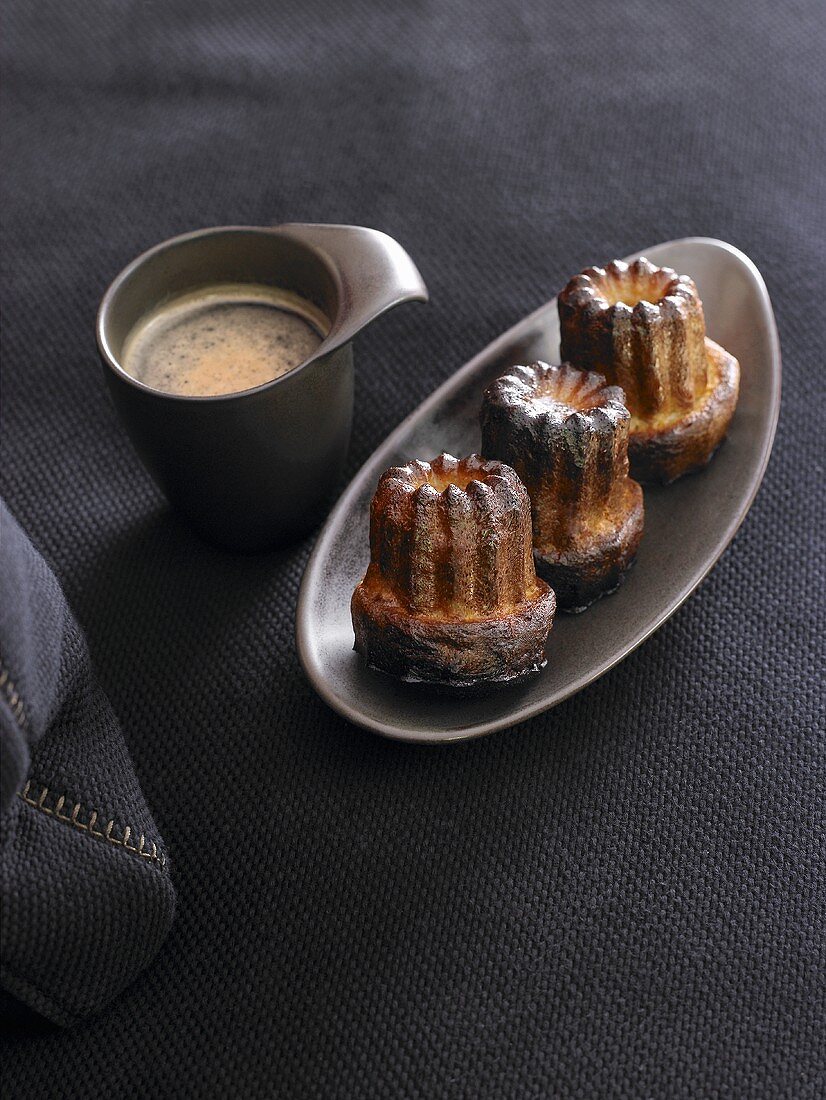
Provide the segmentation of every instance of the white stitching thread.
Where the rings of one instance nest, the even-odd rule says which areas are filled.
[[[101,840],[120,847],[140,857],[157,863],[161,868],[165,868],[167,860],[163,852],[159,850],[155,842],[147,840],[141,833],[137,844],[129,842],[133,835],[132,826],[124,826],[122,837],[115,835],[115,820],[108,821],[104,830],[95,829],[98,819],[97,811],[90,811],[85,822],[79,819],[82,808],[81,803],[74,803],[71,814],[62,813],[66,802],[66,795],[60,795],[51,807],[45,803],[50,789],[43,786],[37,799],[30,797],[31,781],[28,781],[19,796],[25,804]]]

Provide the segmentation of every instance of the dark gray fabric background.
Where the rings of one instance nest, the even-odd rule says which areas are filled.
[[[3,1092],[14,1097],[247,1095],[253,1097],[818,1097],[824,1094],[824,599],[824,332],[826,14],[821,0],[780,3],[412,3],[404,5],[167,2],[5,4],[2,495],[55,569],[78,616],[172,862],[179,911],[157,961],[105,1013],[67,1032],[45,1027],[4,1036]],[[719,235],[747,251],[764,271],[777,312],[784,354],[784,402],[774,455],[753,512],[707,583],[661,631],[597,685],[545,717],[482,741],[437,751],[385,743],[326,711],[303,679],[292,642],[296,592],[311,540],[282,553],[240,559],[207,549],[171,517],[122,434],[103,388],[93,340],[94,309],[107,281],[137,252],[166,236],[210,223],[324,220],[370,224],[394,234],[414,255],[431,290],[432,305],[398,310],[360,340],[355,431],[348,472],[440,381],[584,266],[678,235]]]

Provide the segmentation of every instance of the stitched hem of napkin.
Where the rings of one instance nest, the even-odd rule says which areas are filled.
[[[129,825],[117,826],[114,818],[105,822],[97,811],[88,809],[63,794],[57,795],[46,785],[36,780],[29,780],[18,796],[27,807],[52,817],[66,826],[80,831],[99,842],[106,843],[122,848],[136,858],[143,859],[168,874],[169,860],[155,840],[148,840],[143,833],[139,833]],[[37,797],[32,797],[32,788],[38,791]]]

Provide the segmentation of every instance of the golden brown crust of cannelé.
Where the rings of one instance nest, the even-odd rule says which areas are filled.
[[[450,620],[411,615],[403,605],[382,598],[361,584],[354,593],[351,608],[355,637],[355,648],[373,668],[411,683],[420,683],[447,688],[467,688],[513,684],[525,679],[542,669],[546,663],[545,646],[555,612],[555,593],[542,581],[535,599],[505,614],[481,620]]]
[[[634,564],[644,528],[643,490],[640,484],[629,478],[626,483],[624,508],[620,525],[606,530],[585,547],[570,547],[560,550],[549,548],[533,551],[537,573],[554,588],[560,608],[572,613],[584,611],[596,600],[615,591],[626,579],[629,571]]]
[[[665,427],[639,427],[629,436],[629,456],[632,470],[641,482],[666,484],[684,475],[703,468],[710,460],[725,438],[737,405],[740,373],[738,361],[721,347],[707,338],[705,344],[708,363],[709,387],[705,397],[690,414]]]

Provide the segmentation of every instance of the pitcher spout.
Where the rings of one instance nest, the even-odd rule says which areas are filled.
[[[339,300],[337,315],[324,343],[325,352],[349,342],[367,325],[389,309],[408,301],[426,302],[429,296],[426,286],[414,262],[405,250],[395,239],[380,231],[360,226],[290,223],[278,228],[283,234],[314,249],[323,259],[336,280]]]

